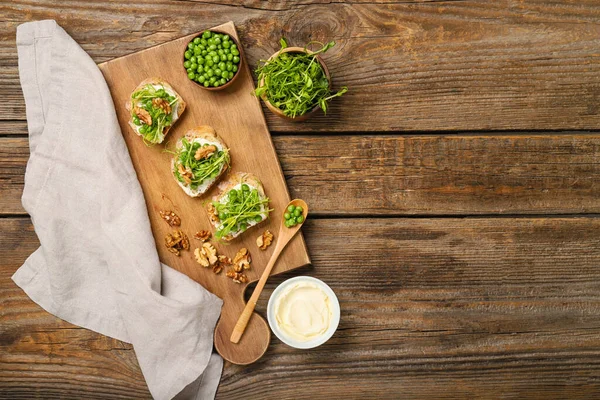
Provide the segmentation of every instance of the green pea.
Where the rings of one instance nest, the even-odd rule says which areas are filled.
[[[205,61],[204,57],[200,56],[197,56],[197,60],[196,62],[201,65],[204,64]]]
[[[207,50],[203,50],[201,54],[202,56],[206,56],[208,53],[208,51]]]
[[[243,231],[247,230],[248,226],[249,225],[245,222],[244,222],[240,224],[240,230]]]
[[[222,37],[222,39],[225,43],[226,42],[230,40],[230,36],[226,34],[225,33]]]
[[[212,58],[207,58],[205,62],[206,65],[210,67],[212,67],[214,64],[214,60],[213,62]]]
[[[222,221],[226,219],[226,214],[224,213],[219,213],[219,219]]]
[[[200,55],[202,50],[200,47],[195,47],[193,51],[195,55]]]
[[[249,192],[250,190],[249,186],[248,185],[244,183],[244,184],[241,185],[241,188],[243,192]]]
[[[213,76],[210,76],[209,81],[210,84],[213,84],[216,80],[217,78]]]
[[[196,62],[192,62],[190,66],[190,68],[194,70],[198,68],[198,64]]]
[[[296,208],[296,210],[294,210],[294,216],[297,217],[301,215],[302,215],[301,211]]]
[[[221,43],[222,42],[220,37],[216,37],[214,40],[214,43],[217,45]]]
[[[147,131],[148,126],[147,125],[143,125],[139,130],[140,133],[146,133]]]
[[[227,60],[227,56],[225,54],[221,54],[220,56],[220,60],[222,61],[226,61]]]
[[[207,39],[211,37],[211,32],[209,31],[205,31],[204,33],[203,31],[202,37],[205,39]]]
[[[196,63],[197,61],[197,57],[195,56],[193,56],[189,58],[191,64],[192,63]]]
[[[228,77],[228,72],[226,71],[222,71],[221,74],[220,74],[223,79],[227,79]]]
[[[202,75],[198,77],[198,81],[201,83],[204,83],[206,79],[204,75]]]
[[[190,62],[188,59],[187,61],[185,61],[183,65],[184,65],[184,68],[190,68],[191,63]]]
[[[208,80],[207,80],[203,83],[204,87],[208,87],[210,84]]]
[[[238,71],[238,67],[237,65],[233,65],[232,70],[234,73]]]
[[[230,48],[231,44],[229,41],[224,41],[222,45],[223,45],[223,47],[227,49]]]
[[[141,123],[138,117],[136,116],[134,116],[133,119],[134,124],[139,125],[137,126],[141,125]]]
[[[213,84],[214,87],[216,87],[220,86],[220,82],[216,80],[215,81]]]
[[[217,49],[216,45],[214,44],[212,44],[208,46],[209,50],[213,50],[213,51]]]
[[[303,208],[301,206],[297,206],[296,209],[297,210],[301,213],[303,212]]]
[[[199,73],[203,72],[203,70],[204,70],[202,65],[199,65],[197,69],[198,74]]]
[[[187,59],[190,59],[192,56],[192,52],[188,50],[184,53],[184,57]]]
[[[220,62],[219,62],[218,66],[221,70],[225,70],[226,68],[226,64],[222,61]]]
[[[292,227],[291,226],[289,219],[288,221],[287,219],[284,223],[284,225],[288,228]]]
[[[301,216],[298,216],[296,219],[297,223],[301,224],[302,223],[304,222],[304,218],[301,214]]]
[[[227,82],[226,78],[221,78],[219,82],[223,85]]]
[[[211,58],[217,55],[218,55],[216,51],[211,51],[208,53]]]
[[[206,71],[206,73],[208,76],[209,77],[213,77],[214,75],[214,71],[211,69],[210,69]]]
[[[234,74],[232,71],[229,71],[228,74],[228,79],[229,79],[233,78]]]
[[[188,46],[187,46],[189,50],[193,50],[194,46],[193,42],[188,43]]]
[[[230,53],[228,54],[227,55],[227,59],[228,61],[232,61],[234,56]]]
[[[284,218],[285,220],[289,220],[291,216],[291,214],[286,212],[285,214],[284,212]]]
[[[217,52],[218,56],[219,55],[225,54],[224,53],[223,49],[218,49]]]
[[[239,56],[235,55],[237,56],[233,56],[233,63],[237,64],[241,61],[240,60]]]
[[[189,72],[188,74],[188,78],[190,79],[194,79],[195,77],[195,73],[193,72]]]
[[[207,40],[207,44],[208,46],[216,44],[214,42],[214,38],[211,38]]]
[[[287,209],[289,211],[287,212],[293,213],[296,207],[292,204],[290,205],[289,205]]]
[[[237,49],[231,49],[231,54],[233,54],[235,56],[239,56],[240,53],[239,52]]]
[[[215,56],[213,56],[212,59],[214,63],[218,63],[220,61],[220,57],[217,55]]]
[[[206,46],[207,44],[207,40],[203,38],[200,40],[200,44],[203,46]]]
[[[195,71],[191,68],[187,68],[186,71],[188,73],[193,72]]]
[[[214,68],[216,69],[213,69],[214,74],[218,76],[219,76],[223,73],[222,72],[219,68]]]

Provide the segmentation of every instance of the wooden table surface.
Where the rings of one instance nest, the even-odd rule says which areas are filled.
[[[347,398],[600,398],[600,3],[596,1],[417,1],[357,0],[351,4],[313,0],[295,1],[145,0],[127,2],[18,0],[0,3],[0,373],[0,398],[150,398],[131,346],[58,320],[34,304],[9,278],[38,244],[31,222],[20,204],[28,147],[24,103],[18,79],[15,28],[24,21],[55,18],[98,63],[233,19],[251,64],[275,51],[282,35],[298,46],[312,40],[335,40],[338,44],[325,55],[336,86],[347,85],[350,92],[332,103],[329,116],[291,125],[265,111],[291,194],[305,199],[314,211],[304,230],[313,266],[300,271],[327,281],[338,295],[343,312],[338,332],[326,345],[311,351],[291,350],[274,337],[265,357],[251,367],[225,365],[218,399]],[[267,297],[277,284],[297,272],[271,280],[257,310],[264,313]]]

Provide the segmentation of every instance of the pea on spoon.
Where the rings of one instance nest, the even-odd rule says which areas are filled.
[[[302,199],[295,199],[290,202],[286,208],[282,216],[280,228],[277,238],[277,243],[273,253],[250,298],[240,316],[233,330],[230,341],[234,343],[238,343],[242,336],[251,317],[261,293],[276,262],[279,256],[288,243],[296,234],[300,229],[306,219],[308,212],[308,206]],[[290,216],[298,209],[302,211],[300,216]],[[290,214],[288,219],[285,214]],[[291,223],[292,217],[294,224]]]

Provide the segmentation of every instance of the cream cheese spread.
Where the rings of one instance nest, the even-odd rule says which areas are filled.
[[[275,313],[277,324],[283,333],[293,339],[302,342],[306,342],[316,338],[326,333],[330,325],[332,317],[331,306],[329,296],[318,286],[311,282],[299,282],[289,287],[278,296],[275,303]]]

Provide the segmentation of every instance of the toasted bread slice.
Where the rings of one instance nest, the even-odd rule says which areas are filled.
[[[216,133],[212,127],[208,126],[200,126],[186,132],[185,136],[179,139],[176,144],[176,153],[173,157],[171,163],[171,169],[175,180],[184,191],[187,194],[192,197],[197,197],[202,195],[208,191],[225,173],[229,169],[230,159],[229,150],[224,142]],[[216,147],[217,152],[224,151],[221,168],[214,177],[208,177],[199,183],[192,182],[194,178],[194,171],[179,164],[179,154],[184,148],[183,139],[185,138],[190,143],[199,142],[201,146],[207,145]],[[178,179],[178,173],[182,179]],[[214,157],[214,153],[209,157]]]
[[[130,115],[129,125],[137,135],[142,136],[147,143],[158,144],[163,142],[165,137],[186,109],[186,104],[182,97],[176,92],[170,84],[158,77],[153,77],[144,80],[132,91],[131,95],[142,89],[147,85],[152,85],[156,88],[162,88],[170,95],[176,97],[176,102],[170,106],[171,108],[171,122],[169,126],[165,126],[155,141],[147,140],[140,131],[142,125],[136,125],[133,120],[135,108],[140,105],[138,101],[136,105],[131,97],[126,103],[126,109],[129,111]]]
[[[210,220],[217,232],[215,236],[224,240],[229,241],[237,237],[248,229],[261,223],[267,219],[270,211],[268,207],[268,199],[266,196],[263,185],[257,177],[251,174],[238,172],[230,176],[228,180],[219,184],[220,193],[213,197],[213,202],[226,204],[228,200],[229,194],[234,188],[238,192],[244,184],[248,185],[251,191],[256,188],[259,199],[267,201],[261,207],[260,221],[254,220],[247,222],[247,229],[242,229],[240,225],[236,227],[227,234],[222,236],[218,234],[223,225],[219,218],[218,211],[212,202],[207,206]]]

